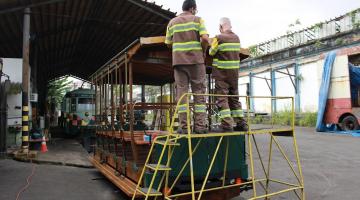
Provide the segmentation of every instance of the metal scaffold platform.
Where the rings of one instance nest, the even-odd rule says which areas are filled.
[[[173,117],[170,129],[169,134],[156,137],[151,146],[140,177],[136,189],[138,193],[134,193],[132,200],[141,194],[145,198],[162,196],[166,199],[175,199],[179,197],[188,197],[188,199],[201,199],[203,194],[207,192],[232,188],[252,188],[253,192],[253,196],[249,199],[253,200],[258,199],[267,199],[278,194],[293,192],[298,199],[305,199],[303,178],[298,150],[294,128],[294,106],[292,108],[292,126],[280,128],[272,126],[271,128],[263,129],[250,129],[245,132],[217,133],[199,134],[191,134],[190,131],[186,134],[175,134],[172,128],[175,122]],[[241,162],[240,156],[243,152],[239,149],[237,156],[233,156],[229,155],[229,142],[238,136],[246,136],[246,140],[248,156],[250,163],[250,177],[246,179],[235,179],[235,182],[227,182],[228,163]],[[203,168],[205,176],[200,180],[196,181],[194,157],[201,143],[209,140],[214,140],[216,149],[209,150],[212,151],[210,161],[207,166]],[[274,164],[272,153],[274,148],[278,148],[297,182],[291,183],[285,180],[276,179],[271,177],[271,168]],[[188,155],[186,160],[181,167],[175,166],[177,176],[171,180],[170,175],[174,167],[172,161],[175,151],[181,145],[185,145],[188,149]],[[291,137],[295,154],[296,163],[294,166],[278,138],[282,136]],[[260,152],[258,144],[256,140],[256,135],[266,135],[270,137],[270,141],[268,145],[267,166],[264,161],[264,157]],[[172,193],[175,185],[183,178],[185,169],[189,170],[190,187],[186,190],[180,192]],[[220,185],[214,186],[208,186],[209,180],[209,175],[215,171],[219,161],[224,163],[220,164],[223,168],[222,172],[218,178],[222,180]],[[188,130],[191,130],[191,116],[190,96],[202,94],[186,94],[182,97],[187,99],[187,112]],[[247,105],[250,103],[250,99],[259,98],[275,100],[278,99],[290,99],[293,106],[294,102],[292,97],[247,97],[241,97],[246,99]],[[254,159],[256,155],[260,162],[264,177],[258,176],[255,172],[255,168]],[[158,145],[162,145],[161,150],[157,152],[157,158],[155,164],[150,164],[154,149]],[[270,191],[270,183],[276,183],[287,187],[277,191]],[[152,172],[145,187],[141,187],[145,174],[150,171]],[[230,96],[228,95],[216,95],[205,95],[208,96]],[[177,114],[179,105],[178,103],[175,112]],[[250,113],[247,114],[250,123]],[[220,148],[224,150],[225,154],[221,152]]]

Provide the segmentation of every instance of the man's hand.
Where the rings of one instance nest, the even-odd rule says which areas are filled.
[[[205,58],[207,54],[207,52],[206,52],[209,45],[209,35],[205,34],[206,35],[202,35],[201,38],[201,43],[203,51],[204,57]]]

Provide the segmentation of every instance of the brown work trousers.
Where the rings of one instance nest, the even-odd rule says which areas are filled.
[[[212,73],[215,80],[215,93],[225,95],[239,95],[238,88],[238,69],[220,69],[214,68]],[[240,101],[238,97],[216,97],[216,103],[219,109],[220,113],[221,122],[221,126],[225,128],[232,128],[234,123],[239,123],[241,118],[238,113],[234,115],[234,113],[242,111],[242,106]]]
[[[174,68],[174,73],[176,90],[176,94],[177,102],[181,98],[183,94],[189,92],[189,82],[191,86],[192,93],[201,94],[205,94],[206,90],[206,73],[204,64],[196,64],[192,65],[176,65]],[[203,112],[197,112],[195,108],[194,115],[194,130],[202,130],[206,129],[206,110],[201,111]],[[186,112],[180,112],[181,106],[179,112],[179,128],[187,129],[187,117]],[[194,100],[195,106],[200,105],[205,109],[206,100],[204,96],[194,96]],[[186,97],[181,100],[181,105],[186,105]]]

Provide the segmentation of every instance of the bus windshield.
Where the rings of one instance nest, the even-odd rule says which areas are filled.
[[[92,98],[79,98],[78,100],[78,104],[94,104],[94,99]]]

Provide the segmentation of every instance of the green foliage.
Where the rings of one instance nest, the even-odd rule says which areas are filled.
[[[256,57],[260,55],[258,51],[257,50],[257,46],[255,45],[253,46],[251,46],[247,49],[249,49],[250,55],[252,57]]]
[[[297,32],[295,31],[301,28],[301,24],[300,19],[296,19],[294,23],[289,24],[288,27],[289,28],[286,32],[288,36],[290,34],[295,32]]]
[[[317,113],[315,112],[304,112],[306,113],[301,113],[300,119],[297,122],[299,123],[296,125],[307,127],[315,127],[317,119]]]
[[[300,74],[296,76],[295,79],[300,81],[304,80],[304,77]]]
[[[254,118],[251,118],[251,123],[256,124],[261,124],[265,123],[265,120],[264,116],[260,115],[256,115]]]
[[[335,44],[338,45],[342,45],[344,43],[344,39],[342,38],[338,38],[335,40]]]
[[[321,29],[322,28],[324,23],[321,22],[314,25],[315,30],[316,29]]]
[[[273,116],[273,120],[274,124],[282,125],[286,126],[284,125],[291,125],[292,119],[292,112],[287,110],[286,111],[280,112],[275,113]]]
[[[55,104],[58,106],[61,102],[65,94],[71,90],[72,81],[70,81],[66,78],[58,80],[56,80],[49,83],[48,86],[47,100],[49,103],[53,99],[55,100]]]
[[[292,122],[292,112],[289,110],[285,110],[287,111],[278,112],[274,114],[272,118],[270,117],[272,116],[256,115],[255,117],[251,118],[251,123],[254,124],[272,124],[272,123],[276,125],[290,126]],[[295,126],[311,127],[315,127],[317,118],[317,113],[315,112],[305,112],[297,114],[295,121]]]
[[[324,46],[324,42],[323,44],[320,40],[316,40],[315,45],[316,48],[322,48],[320,47]]]
[[[22,84],[18,82],[14,83],[10,83],[10,88],[8,94],[11,95],[15,95],[21,93],[22,89]]]
[[[356,14],[359,10],[360,9],[356,10],[355,10],[350,13],[351,21],[353,25],[353,28],[356,29],[360,27],[360,20],[357,20],[356,15]]]
[[[154,103],[156,102],[156,97],[160,95],[161,93],[160,89],[161,90],[160,86],[146,86],[145,88],[145,92],[146,98],[147,98],[149,102]]]

